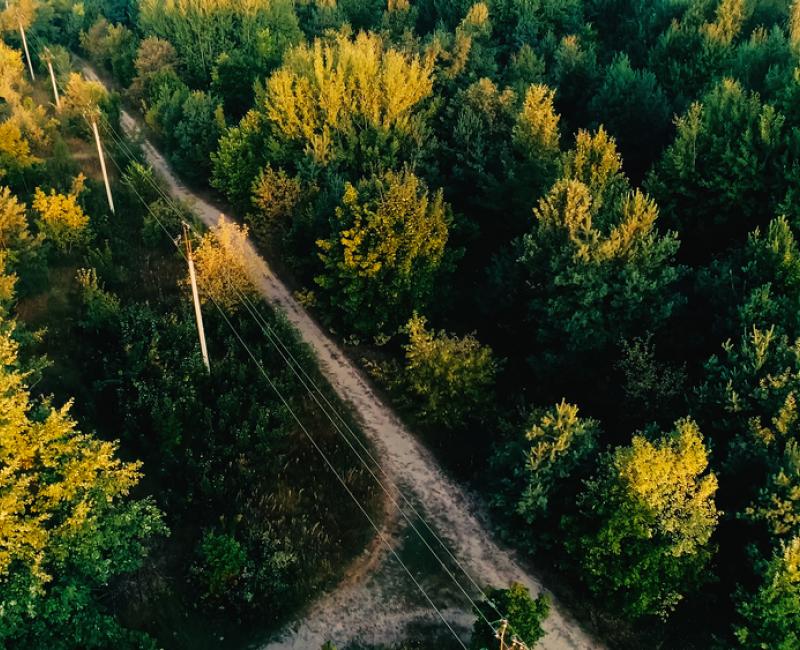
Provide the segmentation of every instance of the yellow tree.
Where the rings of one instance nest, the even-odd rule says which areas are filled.
[[[36,222],[41,234],[55,245],[57,249],[67,252],[76,246],[80,246],[88,240],[89,234],[89,219],[77,201],[78,196],[83,188],[84,178],[81,173],[74,180],[70,193],[66,194],[57,193],[51,189],[48,195],[39,188],[36,189],[32,205],[37,214]]]
[[[630,446],[620,448],[606,457],[597,475],[587,483],[583,494],[579,497],[578,536],[567,544],[582,567],[585,581],[596,594],[620,607],[629,616],[656,615],[666,617],[687,592],[697,586],[711,554],[709,540],[719,518],[714,499],[717,488],[716,475],[707,472],[708,454],[698,427],[692,419],[676,421],[674,432],[655,440],[636,434]]]
[[[249,229],[245,226],[240,226],[221,215],[216,228],[204,234],[194,255],[197,279],[202,302],[212,301],[224,309],[236,309],[243,301],[257,299],[257,291],[252,281],[257,271],[255,255],[247,240]]]
[[[341,151],[346,141],[355,144],[360,132],[366,127],[385,135],[394,133],[401,137],[419,136],[421,123],[415,109],[432,91],[432,64],[385,46],[378,35],[361,32],[354,40],[341,33],[330,43],[316,39],[312,45],[302,44],[286,53],[284,66],[274,73],[267,82],[265,102],[266,113],[280,135],[301,145],[316,161],[324,163]]]

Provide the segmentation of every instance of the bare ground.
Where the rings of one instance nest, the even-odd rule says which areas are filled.
[[[461,564],[457,566],[429,534],[424,535],[461,586],[457,587],[412,529],[396,510],[389,513],[381,531],[435,603],[450,626],[466,644],[474,615],[462,588],[477,601],[481,592],[461,570],[462,566],[480,587],[506,586],[513,581],[524,583],[534,594],[548,591],[535,574],[521,563],[514,553],[496,541],[478,500],[444,473],[430,453],[405,427],[389,407],[376,394],[365,377],[309,315],[250,243],[248,248],[256,286],[269,302],[281,310],[316,354],[322,371],[339,396],[351,404],[375,450],[388,483],[394,483],[412,503]],[[444,640],[450,632],[378,536],[352,564],[339,586],[322,595],[277,636],[258,645],[264,650],[316,650],[328,639],[341,648],[349,644],[393,644],[420,630]],[[124,110],[120,119],[125,133],[139,142],[149,162],[165,181],[172,196],[189,204],[200,219],[211,228],[217,224],[221,210],[186,188],[176,177],[162,155],[142,136],[136,120]],[[572,617],[551,593],[553,607],[545,625],[547,634],[538,647],[548,650],[587,649],[604,647]],[[424,532],[419,520],[404,508],[410,520]],[[100,79],[88,66],[84,67],[87,78]]]

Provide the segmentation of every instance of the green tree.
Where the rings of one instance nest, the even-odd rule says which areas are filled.
[[[763,330],[774,327],[776,332],[794,338],[800,334],[800,249],[787,218],[782,216],[772,220],[764,230],[757,228],[749,234],[743,249],[735,251],[716,262],[698,275],[699,293],[714,315],[714,332],[724,337],[739,336],[741,332],[755,326]]]
[[[293,3],[287,0],[277,0],[269,2],[248,2],[244,0],[197,0],[179,1],[142,0],[139,5],[140,15],[139,24],[145,33],[170,41],[175,47],[188,82],[194,87],[206,85],[211,78],[212,72],[221,55],[239,53],[251,63],[247,76],[250,83],[260,74],[267,73],[269,66],[278,63],[285,48],[298,42],[301,36]]]
[[[654,74],[648,70],[633,70],[627,55],[621,54],[606,68],[604,77],[596,95],[591,99],[590,110],[596,124],[602,124],[617,141],[627,172],[635,182],[639,182],[666,145],[669,132],[671,114],[669,103]]]
[[[593,466],[601,432],[598,420],[578,416],[578,407],[563,401],[547,409],[534,409],[528,416],[523,427],[516,427],[511,437],[497,444],[490,462],[497,486],[492,497],[492,504],[500,517],[519,520],[522,534],[518,536],[525,546],[534,549],[550,546],[561,535],[557,534],[561,517],[573,510],[581,479],[588,477]]]
[[[11,646],[30,648],[81,648],[138,647],[149,645],[143,635],[123,629],[109,611],[101,596],[111,582],[140,568],[152,539],[167,532],[160,513],[149,499],[132,499],[129,494],[141,479],[140,463],[124,463],[116,457],[116,445],[79,432],[68,413],[69,404],[58,409],[47,403],[35,403],[31,398],[18,358],[18,346],[12,338],[12,326],[6,321],[0,340],[0,407],[5,415],[0,429],[0,466],[3,479],[0,495],[4,515],[0,521],[0,576],[4,585],[0,592],[0,641]]]
[[[422,180],[409,171],[390,172],[361,181],[358,185],[346,184],[344,194],[332,220],[330,237],[317,242],[325,271],[315,278],[330,317],[346,326],[347,331],[362,335],[391,334],[404,324],[415,310],[423,311],[433,296],[434,286],[443,264],[451,216],[440,191],[430,196]]]
[[[745,510],[744,519],[764,524],[770,535],[770,540],[793,538],[800,534],[800,447],[795,439],[790,439],[786,443],[782,458],[776,463],[777,467],[767,480],[767,484],[761,490],[754,504]]]
[[[755,594],[741,594],[738,611],[744,622],[736,627],[735,632],[740,647],[750,650],[768,648],[776,650],[789,650],[800,645],[800,538],[796,537],[782,545],[765,567],[762,585]]]
[[[404,347],[406,363],[403,382],[419,406],[419,415],[427,423],[450,429],[458,429],[470,423],[484,418],[491,408],[499,364],[493,356],[491,349],[482,345],[472,334],[461,338],[442,332],[436,332],[426,329],[426,318],[415,314],[406,326],[409,339]]]
[[[759,495],[759,491],[767,486],[771,476],[779,473],[782,468],[788,443],[796,437],[800,418],[797,401],[800,391],[800,344],[776,333],[775,328],[761,329],[753,327],[735,342],[728,340],[723,345],[721,354],[712,356],[705,365],[705,382],[697,389],[696,410],[703,421],[703,428],[713,436],[724,477],[737,477],[726,486],[728,506],[726,510],[734,514],[743,513]]]
[[[645,329],[658,329],[681,301],[673,286],[681,271],[672,261],[679,245],[675,233],[659,234],[656,228],[658,209],[654,201],[638,190],[631,191],[621,171],[621,163],[613,140],[601,128],[595,135],[579,131],[575,150],[566,155],[563,176],[534,209],[535,225],[519,242],[514,283],[526,311],[523,322],[532,329],[530,336],[534,343],[533,363],[541,372],[570,360],[565,351],[576,357],[613,348],[620,339],[633,336]]]
[[[104,18],[99,18],[87,32],[81,34],[81,45],[95,62],[109,69],[117,81],[123,86],[129,86],[135,74],[134,64],[138,43],[136,37],[133,32],[123,25],[112,25]]]
[[[597,596],[619,607],[627,616],[638,617],[649,615],[666,617],[682,598],[701,583],[705,567],[711,556],[709,540],[719,518],[714,499],[717,488],[716,475],[707,472],[708,456],[698,427],[691,419],[676,421],[674,431],[654,441],[642,435],[634,435],[631,446],[619,448],[604,459],[597,475],[587,482],[578,502],[579,514],[576,519],[579,534],[568,539],[567,546],[580,566],[586,583]]]
[[[285,233],[291,224],[291,220],[303,198],[303,189],[300,179],[289,177],[283,169],[275,170],[268,166],[261,170],[253,185],[252,202],[254,211],[247,214],[247,221],[257,241],[263,244],[270,244],[276,237]]]
[[[493,621],[497,620],[497,610],[506,617],[508,624],[505,640],[509,643],[515,636],[530,648],[534,648],[545,635],[542,625],[550,611],[550,598],[543,593],[534,600],[525,586],[516,582],[507,589],[491,589],[486,595],[487,600],[478,604],[476,614],[477,618],[474,625],[470,648],[474,650],[485,650],[495,648],[498,642],[495,636],[495,630],[487,624],[486,620]]]
[[[684,115],[677,120],[677,134],[674,143],[667,149],[648,180],[647,187],[658,202],[667,225],[679,230],[688,249],[684,252],[687,259],[694,262],[708,261],[709,256],[743,240],[747,232],[773,215],[779,203],[785,198],[786,186],[783,155],[784,117],[771,105],[762,103],[757,95],[745,92],[738,82],[726,79],[712,89],[700,103],[694,103]]]
[[[177,55],[174,48],[170,42],[156,37],[148,37],[140,41],[134,62],[135,75],[127,92],[134,101],[139,102],[149,99],[153,91],[153,87],[158,78],[167,75],[176,73],[177,61]]]

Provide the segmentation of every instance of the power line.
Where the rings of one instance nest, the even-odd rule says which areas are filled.
[[[391,479],[363,442],[295,357],[280,337],[259,312],[249,297],[234,287],[246,309],[254,319],[264,334],[336,430],[377,483],[449,577],[469,602],[478,614],[496,634],[500,629],[488,619],[452,572],[442,560],[397,501],[390,490],[382,482],[370,465],[352,443],[351,438],[355,439],[362,450],[429,532],[502,620],[507,620],[438,535],[434,531],[414,505]],[[113,127],[108,120],[104,118],[104,127],[108,134],[130,159],[134,157],[123,138]],[[177,206],[173,199],[152,179],[147,179],[155,191],[177,212]],[[332,412],[348,432],[349,436],[345,434],[331,415]],[[200,235],[196,228],[190,226],[196,237]],[[325,404],[320,402],[320,397]]]
[[[236,338],[256,365],[265,379],[329,468],[365,517],[378,536],[449,630],[463,649],[467,650],[463,642],[439,609],[378,527],[367,511],[336,469],[333,464],[294,411],[280,390],[266,372],[262,365],[218,303],[212,296],[208,297]],[[186,256],[174,238],[158,216],[150,207],[135,187],[129,186],[161,228],[175,245],[181,256],[186,260]],[[122,169],[112,154],[108,156],[122,175]]]

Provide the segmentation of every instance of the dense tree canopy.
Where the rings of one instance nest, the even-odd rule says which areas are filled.
[[[358,528],[320,486],[315,465],[270,396],[258,394],[264,413],[251,406],[255,380],[231,352],[210,297],[239,323],[248,322],[241,296],[254,301],[244,223],[299,299],[366,367],[454,476],[463,477],[489,501],[503,536],[555,574],[613,647],[795,647],[796,544],[800,507],[798,229],[800,225],[800,2],[728,0],[416,0],[247,0],[22,0],[0,11],[0,299],[39,327],[15,335],[56,358],[43,384],[64,402],[73,394],[99,432],[124,424],[122,457],[143,456],[168,516],[180,523],[162,555],[179,554],[175,576],[200,594],[200,610],[252,615],[262,606],[282,616],[335,573],[344,523],[355,546]],[[163,199],[156,175],[143,167],[114,170],[127,147],[105,144],[124,220],[108,217],[85,117],[115,124],[119,96],[142,111],[150,139],[193,186],[210,185],[233,205],[231,224],[198,239],[197,264],[212,356],[224,356],[222,378],[201,368],[181,262],[160,225],[176,235],[189,210]],[[79,77],[68,49],[86,56],[115,80],[119,95]],[[514,589],[494,595],[540,623],[546,609]],[[62,92],[62,111],[53,107],[41,47],[48,46]],[[37,79],[31,83],[20,48],[17,12],[28,32]],[[253,470],[254,457],[274,464],[271,483]],[[298,478],[289,459],[299,456],[312,470]],[[493,643],[486,628],[476,628],[473,643]],[[83,192],[70,185],[81,170],[87,176]],[[248,345],[267,330],[252,326]],[[371,494],[354,471],[353,486]]]

